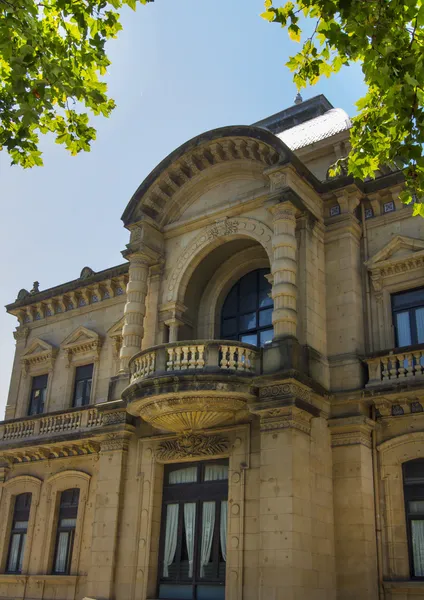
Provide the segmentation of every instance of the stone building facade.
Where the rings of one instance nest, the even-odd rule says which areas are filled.
[[[7,311],[17,317],[16,351],[5,418],[0,424],[0,599],[78,600],[87,597],[103,600],[383,600],[424,600],[424,221],[397,200],[403,182],[399,172],[383,168],[376,178],[362,184],[345,175],[329,179],[328,167],[348,150],[350,120],[320,95],[250,126],[231,126],[207,132],[182,145],[161,162],[138,188],[121,217],[129,233],[123,264],[97,273],[86,267],[78,279],[47,290],[22,290]]]

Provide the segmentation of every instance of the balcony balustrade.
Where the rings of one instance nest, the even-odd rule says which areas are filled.
[[[251,345],[239,342],[225,341],[202,340],[198,341],[188,341],[165,344],[154,347],[136,354],[130,361],[129,365],[131,382],[160,374],[179,372],[190,370],[200,372],[215,371],[220,370],[240,373],[257,374],[259,366],[259,352],[257,348]]]
[[[387,384],[391,385],[395,384],[421,382],[424,380],[424,343],[419,346],[409,347],[401,351],[397,349],[386,353],[379,353],[378,355],[365,359],[369,370],[369,380],[365,387],[370,387],[379,386]]]
[[[196,340],[164,344],[142,351],[134,356],[129,362],[130,384],[122,394],[128,403],[128,410],[133,414],[141,417],[155,427],[175,432],[191,431],[215,426],[233,419],[247,409],[247,404],[252,397],[249,381],[252,376],[260,374],[260,351],[254,346],[238,342],[222,340]]]
[[[0,422],[0,448],[3,443],[8,443],[24,441],[47,441],[49,437],[71,433],[77,433],[91,430],[102,425],[103,415],[93,406],[77,410],[72,409],[58,413],[53,413],[22,418],[8,421]]]

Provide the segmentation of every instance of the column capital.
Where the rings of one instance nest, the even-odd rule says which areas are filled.
[[[371,449],[371,433],[375,426],[375,422],[363,415],[340,418],[334,418],[329,420],[328,422],[332,439],[332,447],[355,445],[363,445]]]
[[[123,257],[129,261],[130,265],[137,265],[150,267],[156,264],[161,262],[163,258],[161,254],[155,250],[145,245],[141,244],[136,250],[132,248],[128,248],[122,252]]]
[[[284,407],[274,408],[260,411],[260,431],[265,432],[281,429],[295,429],[300,431],[309,435],[311,430],[311,420],[313,415],[305,410],[302,409],[295,406],[288,406]]]
[[[295,219],[296,210],[297,210],[295,206],[289,201],[283,201],[268,207],[269,212],[272,213],[273,221],[284,220],[291,220]]]

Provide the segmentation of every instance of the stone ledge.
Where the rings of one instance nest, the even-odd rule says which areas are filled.
[[[386,591],[390,591],[394,595],[400,594],[417,595],[424,596],[424,580],[420,581],[414,581],[409,580],[405,581],[383,581],[383,586]]]

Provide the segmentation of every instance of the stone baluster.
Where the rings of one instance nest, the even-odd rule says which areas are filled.
[[[274,303],[274,307],[272,320],[274,328],[274,338],[296,337],[297,329],[297,297],[296,274],[297,267],[296,256],[296,242],[295,231],[296,227],[295,208],[290,202],[284,202],[270,208],[273,218],[274,233],[272,242],[274,255],[271,267],[273,278],[272,296]]]
[[[147,256],[141,253],[137,253],[129,256],[129,280],[127,286],[127,299],[124,311],[124,323],[122,336],[123,338],[120,353],[120,372],[125,373],[128,369],[128,363],[131,357],[141,350],[141,345],[144,332],[143,324],[146,307],[147,283],[150,262]]]

